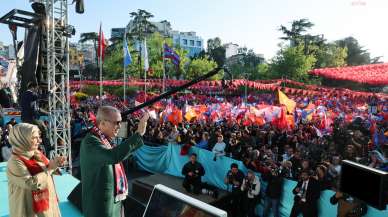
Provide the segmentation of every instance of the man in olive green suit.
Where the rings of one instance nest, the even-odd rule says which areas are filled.
[[[144,135],[148,118],[147,112],[140,121],[136,133],[127,140],[116,146],[112,143],[112,139],[117,136],[120,126],[121,118],[121,114],[116,108],[109,106],[103,106],[98,109],[96,120],[96,124],[83,140],[81,144],[80,157],[82,184],[82,208],[84,217],[118,217],[123,216],[122,202],[128,193],[128,184],[121,161],[125,160],[132,152],[143,145],[141,136]]]

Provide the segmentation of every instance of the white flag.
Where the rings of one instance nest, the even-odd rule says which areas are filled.
[[[155,119],[157,119],[157,115],[155,110],[150,111],[148,112],[150,117],[150,118]]]
[[[148,56],[148,52],[146,43],[146,39],[144,39],[144,70],[147,72],[149,68]]]

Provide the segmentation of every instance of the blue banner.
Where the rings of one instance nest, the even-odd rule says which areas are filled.
[[[177,145],[173,145],[154,147],[144,145],[134,153],[138,166],[144,170],[154,173],[160,173],[167,174],[179,177],[183,177],[181,171],[185,163],[189,162],[189,155],[182,156],[180,153],[181,146]],[[214,154],[207,150],[191,147],[190,153],[196,153],[198,156],[198,160],[203,166],[205,170],[205,174],[202,180],[203,181],[222,189],[227,190],[227,187],[224,183],[224,178],[229,170],[232,163],[237,163],[241,169],[245,174],[247,170],[241,161],[238,161],[228,157],[220,157],[215,161],[213,160]],[[295,181],[285,180],[283,194],[280,207],[280,216],[284,217],[289,216],[294,202],[294,197],[292,190],[297,184]],[[330,197],[334,195],[334,191],[326,190],[321,193],[320,204],[319,202],[320,217],[335,217],[337,214],[337,206],[330,205]],[[365,217],[379,217],[388,216],[388,211],[380,211],[368,206],[368,211]],[[263,203],[258,206],[258,213],[261,213]],[[261,191],[263,191],[265,184],[262,180],[263,185]]]

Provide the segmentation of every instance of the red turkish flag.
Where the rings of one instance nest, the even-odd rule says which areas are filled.
[[[104,60],[104,55],[106,46],[107,46],[104,36],[102,29],[102,25],[100,23],[100,28],[98,36],[98,47],[97,52],[98,50],[97,54],[100,59]]]

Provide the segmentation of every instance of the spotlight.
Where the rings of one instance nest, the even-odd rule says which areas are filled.
[[[66,37],[70,37],[75,35],[76,31],[74,26],[70,25],[68,25],[64,28],[63,33]]]

